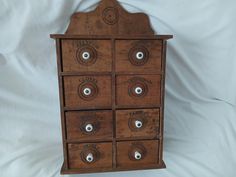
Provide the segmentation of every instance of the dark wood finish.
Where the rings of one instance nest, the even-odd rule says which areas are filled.
[[[111,72],[111,67],[112,63],[111,56],[111,47],[110,40],[62,40],[62,51],[63,67],[63,71],[66,72],[71,72],[76,71],[83,72]],[[92,55],[88,61],[89,62],[83,62],[82,53],[88,51],[93,52],[93,57]]]
[[[66,120],[67,140],[84,141],[101,140],[103,141],[108,140],[112,140],[113,135],[113,131],[112,126],[113,128],[112,112],[110,111],[83,111],[85,112],[79,111],[75,111],[71,112],[65,112]],[[86,129],[90,128],[90,130]]]
[[[69,167],[71,169],[82,169],[101,168],[112,168],[112,143],[98,143],[96,144],[92,143],[88,143],[86,144],[68,144]],[[89,153],[93,153],[93,155],[94,161],[89,163],[86,161],[86,157]]]
[[[93,76],[89,77],[85,76],[67,76],[69,77],[64,77],[64,84],[65,102],[65,106],[68,107],[73,107],[88,108],[96,106],[102,106],[107,107],[111,106],[111,77],[109,76]],[[91,89],[91,93],[90,96],[86,96],[82,93],[87,88]]]
[[[113,120],[114,123],[113,128],[113,159],[112,166],[114,170],[116,167],[116,153],[117,149],[116,144],[116,131],[115,133],[116,127],[115,121],[116,119],[116,115],[115,113],[116,109],[116,105],[115,101],[116,97],[115,98],[116,92],[116,75],[114,71],[115,71],[116,64],[115,59],[115,52],[116,50],[114,46],[115,44],[115,40],[113,39],[111,39],[112,51],[112,72],[113,70],[112,75],[112,104]]]
[[[64,170],[68,170],[68,163],[67,150],[67,146],[65,141],[66,137],[66,132],[64,131],[66,127],[65,122],[65,117],[63,108],[64,106],[63,88],[63,80],[59,73],[60,73],[62,69],[61,66],[61,39],[56,39],[56,46],[57,60],[58,78],[59,91],[60,107],[61,122],[62,132],[63,151],[64,160],[64,164],[63,166]]]
[[[147,15],[142,13],[131,14],[124,10],[122,6],[115,0],[101,0],[97,8],[91,12],[78,12],[72,15],[69,26],[65,34],[53,34],[50,36],[56,40],[60,102],[63,146],[64,162],[61,171],[62,174],[105,172],[131,170],[151,169],[166,168],[163,159],[163,144],[165,73],[167,39],[172,38],[172,35],[155,35],[152,29]],[[137,159],[141,154],[143,158]]]
[[[134,72],[144,72],[142,71],[155,72],[160,71],[162,70],[161,65],[162,59],[161,61],[162,49],[162,41],[160,40],[117,40],[115,45],[116,49],[116,59],[117,57],[116,64],[116,72],[123,72],[127,71]],[[140,51],[141,51],[145,53],[144,59],[140,60],[136,59],[136,53]]]
[[[135,166],[129,167],[131,166],[125,167],[107,168],[93,168],[92,170],[90,169],[82,169],[84,168],[77,170],[79,169],[67,169],[65,168],[65,164],[63,163],[61,171],[61,174],[76,174],[95,173],[113,172],[127,171],[142,170],[160,169],[166,168],[164,161],[161,161],[160,164],[150,164],[147,166],[139,167],[141,166]],[[112,176],[112,173],[111,174]]]
[[[98,40],[114,39],[125,40],[167,40],[173,38],[173,35],[156,35],[144,34],[134,35],[136,36],[130,35],[106,35],[108,34],[100,35],[76,35],[66,34],[68,35],[60,34],[50,34],[51,38],[58,39],[56,38],[63,39],[74,39],[85,40],[89,39]]]
[[[164,132],[164,116],[165,100],[165,85],[166,69],[166,59],[167,45],[167,41],[163,41],[162,56],[163,61],[162,66],[163,70],[162,81],[162,86],[161,91],[163,96],[162,99],[162,107],[161,111],[162,119],[160,119],[160,131],[163,136]],[[161,152],[163,152],[163,141],[163,139],[159,150],[160,152],[160,153],[159,156],[160,154],[160,159],[163,159],[163,153],[162,154]]]
[[[138,141],[118,142],[117,145],[117,166],[120,167],[139,167],[143,168],[143,167],[151,165],[155,165],[159,163],[160,159],[158,158],[159,154],[159,141],[157,140],[147,140],[145,141]],[[138,160],[136,160],[134,156],[135,152],[139,152],[141,154],[141,158]]]
[[[159,75],[134,75],[132,76],[117,76],[116,89],[117,89],[116,96],[116,102],[118,106],[127,106],[131,105],[138,106],[142,106],[144,107],[152,105],[159,105],[161,102],[161,76]],[[138,95],[134,90],[138,88],[142,88],[142,94]]]
[[[116,136],[118,140],[124,138],[135,139],[156,138],[159,134],[159,123],[160,116],[159,109],[137,109],[133,110],[120,110],[116,111]]]

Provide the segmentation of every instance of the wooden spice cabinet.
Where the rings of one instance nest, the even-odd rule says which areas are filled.
[[[165,67],[167,39],[173,38],[171,35],[155,35],[150,25],[148,17],[142,13],[131,14],[125,11],[116,0],[102,0],[94,11],[85,13],[79,12],[72,15],[70,24],[65,34],[54,34],[50,36],[56,40],[61,113],[61,118],[64,154],[64,161],[61,172],[63,174],[86,173],[131,170],[162,168],[166,168],[163,159],[163,127],[164,111]]]

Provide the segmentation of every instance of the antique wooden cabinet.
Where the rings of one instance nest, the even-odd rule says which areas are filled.
[[[99,172],[143,169],[164,168],[165,166],[162,158],[163,146],[164,91],[165,81],[166,40],[173,37],[170,35],[156,35],[152,29],[149,22],[148,16],[142,13],[131,14],[124,10],[118,2],[114,0],[102,0],[94,11],[85,13],[81,12],[73,14],[68,28],[65,34],[53,34],[50,36],[56,40],[61,113],[61,118],[64,154],[64,162],[61,173],[65,174]]]

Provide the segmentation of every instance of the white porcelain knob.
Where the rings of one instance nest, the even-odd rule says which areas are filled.
[[[136,57],[138,60],[142,60],[144,57],[144,53],[142,52],[138,52],[136,53]]]
[[[136,87],[135,89],[135,93],[139,95],[142,94],[143,90],[141,87]]]
[[[85,88],[83,91],[84,95],[89,96],[91,93],[92,92],[90,88]]]
[[[135,150],[134,156],[136,160],[140,160],[142,158],[142,154],[140,152],[136,151]]]
[[[90,163],[94,160],[93,154],[91,153],[89,153],[86,157],[86,161]]]
[[[88,52],[84,52],[82,53],[82,57],[85,61],[86,60],[90,59],[90,53]]]
[[[86,132],[92,132],[93,130],[93,125],[91,124],[87,124],[85,127]]]
[[[141,128],[143,124],[141,121],[137,120],[136,119],[135,124],[136,128]]]

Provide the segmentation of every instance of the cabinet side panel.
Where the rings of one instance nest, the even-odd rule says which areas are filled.
[[[63,147],[64,163],[63,167],[64,169],[68,169],[67,149],[66,143],[65,140],[66,136],[65,125],[64,105],[64,101],[63,86],[63,79],[61,75],[60,74],[62,70],[61,50],[61,41],[60,39],[56,39],[56,44],[57,60],[58,78],[59,89],[60,107],[61,119],[62,137]]]
[[[162,68],[163,72],[162,79],[162,83],[161,92],[162,96],[161,100],[162,108],[160,114],[160,130],[161,136],[160,143],[160,147],[159,152],[160,158],[163,162],[163,145],[164,123],[164,118],[165,102],[165,84],[166,68],[166,53],[167,41],[165,40],[163,40],[162,51]],[[162,161],[161,163],[163,163]]]

